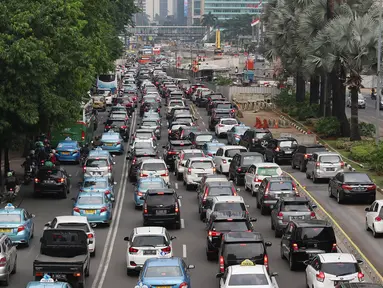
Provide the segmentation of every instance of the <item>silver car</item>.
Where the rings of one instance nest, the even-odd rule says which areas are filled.
[[[3,234],[0,237],[0,281],[2,281],[3,286],[8,286],[10,281],[10,274],[14,274],[16,273],[17,259],[17,251],[16,246],[12,244],[12,242],[7,235]]]
[[[316,152],[309,158],[307,163],[306,178],[308,179],[312,179],[313,183],[317,183],[318,179],[329,179],[334,177],[338,172],[343,172],[344,168],[344,163],[341,157],[338,153],[334,152],[328,152],[322,151],[324,152]]]
[[[313,209],[316,208],[316,205],[310,203],[308,199],[304,197],[289,197],[287,198],[281,198],[275,206],[271,212],[271,227],[275,232],[275,237],[281,237],[289,221],[294,220],[306,220],[315,219],[316,215]]]
[[[96,156],[89,156],[84,164],[83,169],[83,177],[107,177],[111,180],[110,181],[114,182],[113,169],[113,165],[116,163],[111,161],[110,157],[107,156],[103,157],[98,155]]]

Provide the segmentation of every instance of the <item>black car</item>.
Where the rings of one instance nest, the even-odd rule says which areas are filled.
[[[365,173],[357,172],[350,172],[341,172],[331,179],[330,178],[328,189],[329,193],[329,197],[335,197],[338,203],[341,204],[348,200],[352,200],[363,201],[364,203],[371,204],[375,201],[376,197],[376,191],[377,187],[370,177]]]
[[[309,250],[321,250],[325,253],[337,253],[337,244],[334,230],[330,223],[324,220],[312,219],[314,220],[298,221],[294,220],[289,222],[282,236],[280,250],[282,259],[287,259],[289,262],[290,270],[296,270],[298,265],[302,264],[309,259]]]
[[[266,147],[268,143],[273,137],[272,133],[267,129],[248,129],[243,135],[240,140],[239,146],[240,145],[245,147],[251,152],[255,152],[264,153]]]
[[[224,212],[215,212],[211,215],[209,220],[206,225],[207,235],[207,244],[206,251],[207,261],[215,260],[218,258],[218,254],[221,243],[221,239],[223,234],[229,232],[241,232],[252,231],[254,230],[252,222],[256,222],[256,219],[250,218],[245,213],[241,212],[226,211]]]
[[[197,131],[199,132],[191,132],[189,135],[188,139],[192,142],[193,148],[198,149],[202,149],[203,145],[206,143],[214,141],[218,141],[218,140],[215,135],[214,135],[209,132]]]
[[[291,165],[293,169],[298,168],[301,172],[305,172],[308,159],[311,157],[314,152],[317,152],[326,151],[326,147],[320,144],[307,144],[303,145],[299,145],[297,149],[292,156]]]
[[[209,128],[211,131],[215,131],[215,126],[219,123],[220,119],[225,118],[233,118],[235,117],[234,113],[229,110],[220,110],[216,109],[212,114],[209,119]]]
[[[129,129],[128,124],[126,120],[118,119],[120,120],[112,119],[108,119],[105,123],[105,127],[104,132],[106,132],[112,130],[115,132],[120,133],[121,136],[124,140],[124,142],[127,142],[129,138]]]
[[[144,160],[152,158],[157,158],[157,151],[153,149],[133,149],[129,155],[128,153],[127,159],[130,160],[130,164],[128,176],[131,182],[135,182],[137,179],[137,171],[142,160]]]
[[[55,194],[61,198],[65,199],[70,192],[70,179],[71,175],[66,172],[63,168],[52,168],[42,166],[38,171],[35,179],[34,180],[34,196],[38,196],[46,194]]]
[[[180,207],[179,200],[183,196],[178,196],[176,192],[172,189],[149,189],[144,197],[143,214],[143,225],[146,226],[153,224],[161,224],[165,226],[174,225],[175,229],[180,229],[181,227]]]
[[[168,139],[171,140],[175,140],[179,139],[180,128],[183,127],[190,127],[191,125],[191,123],[189,122],[175,121],[177,122],[173,122],[169,125],[168,134]]]
[[[265,265],[267,270],[269,267],[269,258],[267,252],[267,247],[273,246],[271,242],[265,242],[261,233],[257,232],[228,232],[230,233],[225,233],[220,246],[219,253],[219,273],[223,273],[227,267],[234,265],[238,265],[247,259],[251,260],[254,264]]]
[[[181,150],[186,149],[192,149],[192,144],[190,141],[186,140],[170,140],[167,145],[163,146],[164,150],[163,158],[165,162],[169,169],[170,170],[174,170],[174,161],[177,156]]]
[[[201,131],[200,127],[196,126],[188,126],[186,127],[180,127],[179,130],[179,140],[186,140],[190,138],[188,138],[190,134],[190,133],[195,132]]]
[[[264,152],[266,161],[271,162],[278,163],[284,161],[291,161],[294,153],[298,147],[298,143],[296,139],[292,137],[282,137],[284,138],[273,139],[269,141],[266,147]]]
[[[234,180],[236,185],[238,186],[243,184],[244,182],[244,178],[248,168],[253,164],[256,163],[264,162],[264,156],[261,154],[257,152],[242,152],[235,155],[234,156],[231,161],[228,174],[230,180]]]
[[[217,102],[225,101],[225,99],[223,95],[221,94],[210,94],[208,97],[208,102],[206,106],[207,114],[210,115],[211,115],[212,110],[214,106],[214,103]]]

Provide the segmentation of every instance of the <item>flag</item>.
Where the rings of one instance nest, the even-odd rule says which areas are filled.
[[[259,19],[254,19],[251,23],[251,25],[252,27],[260,23],[260,19],[258,18]]]

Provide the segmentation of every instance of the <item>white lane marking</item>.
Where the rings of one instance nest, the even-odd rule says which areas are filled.
[[[94,279],[91,287],[94,288],[98,287],[101,288],[103,284],[111,257],[111,253],[107,253],[113,251],[113,247],[115,239],[115,236],[113,232],[117,231],[120,217],[122,210],[123,202],[125,195],[124,187],[126,186],[127,178],[125,175],[128,168],[126,156],[128,149],[124,155],[124,162],[121,179],[122,179],[118,192],[116,199],[116,203],[118,203],[118,205],[113,212],[113,219],[112,224],[108,232],[106,240],[104,246],[102,257],[99,263],[106,263],[99,266],[96,273],[96,277]],[[130,136],[132,133],[133,127],[135,127],[136,114],[135,113],[131,124],[130,131]],[[99,278],[101,280],[98,282]],[[129,148],[129,142],[128,145]]]
[[[205,127],[205,122],[203,121],[202,122],[202,123]]]
[[[187,258],[187,247],[184,243],[183,246],[183,258]]]
[[[179,206],[182,207],[182,203],[180,198],[179,201]]]
[[[175,189],[178,189],[178,183],[175,183]]]
[[[184,229],[185,227],[185,222],[183,218],[181,220],[181,228]]]
[[[80,171],[79,169],[78,169],[75,174],[76,178],[77,177]]]
[[[208,133],[208,129],[204,129],[207,131]]]

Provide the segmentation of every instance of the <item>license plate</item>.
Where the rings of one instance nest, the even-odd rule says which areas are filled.
[[[342,283],[347,283],[350,281],[334,281],[334,286],[335,286]]]
[[[51,184],[56,182],[52,180],[45,180],[44,183]]]
[[[360,191],[362,191],[367,190],[363,187],[354,187],[353,190]]]
[[[70,155],[70,152],[61,152],[62,155]]]
[[[1,227],[0,232],[5,233],[11,233],[12,231],[12,229],[2,228]]]
[[[326,168],[326,171],[335,171],[335,168]]]
[[[85,210],[85,214],[95,214],[96,212],[96,210]]]
[[[171,288],[171,286],[154,286],[157,288]]]
[[[52,278],[55,279],[59,280],[63,279],[61,280],[66,280],[67,276],[64,274],[52,274]]]
[[[291,220],[293,220],[302,219],[300,220],[304,219],[304,216],[292,216],[288,218]]]
[[[167,211],[168,210],[156,210],[156,214],[159,215],[165,215]]]
[[[292,154],[292,151],[285,151],[285,154]]]
[[[204,173],[200,173],[196,175],[199,177],[202,177],[208,174]]]
[[[113,144],[111,143],[106,143],[106,146],[113,146]]]
[[[95,176],[100,175],[101,177],[102,173],[103,172],[93,172],[92,175],[97,175]]]
[[[156,250],[144,250],[143,253],[145,255],[156,255]]]

